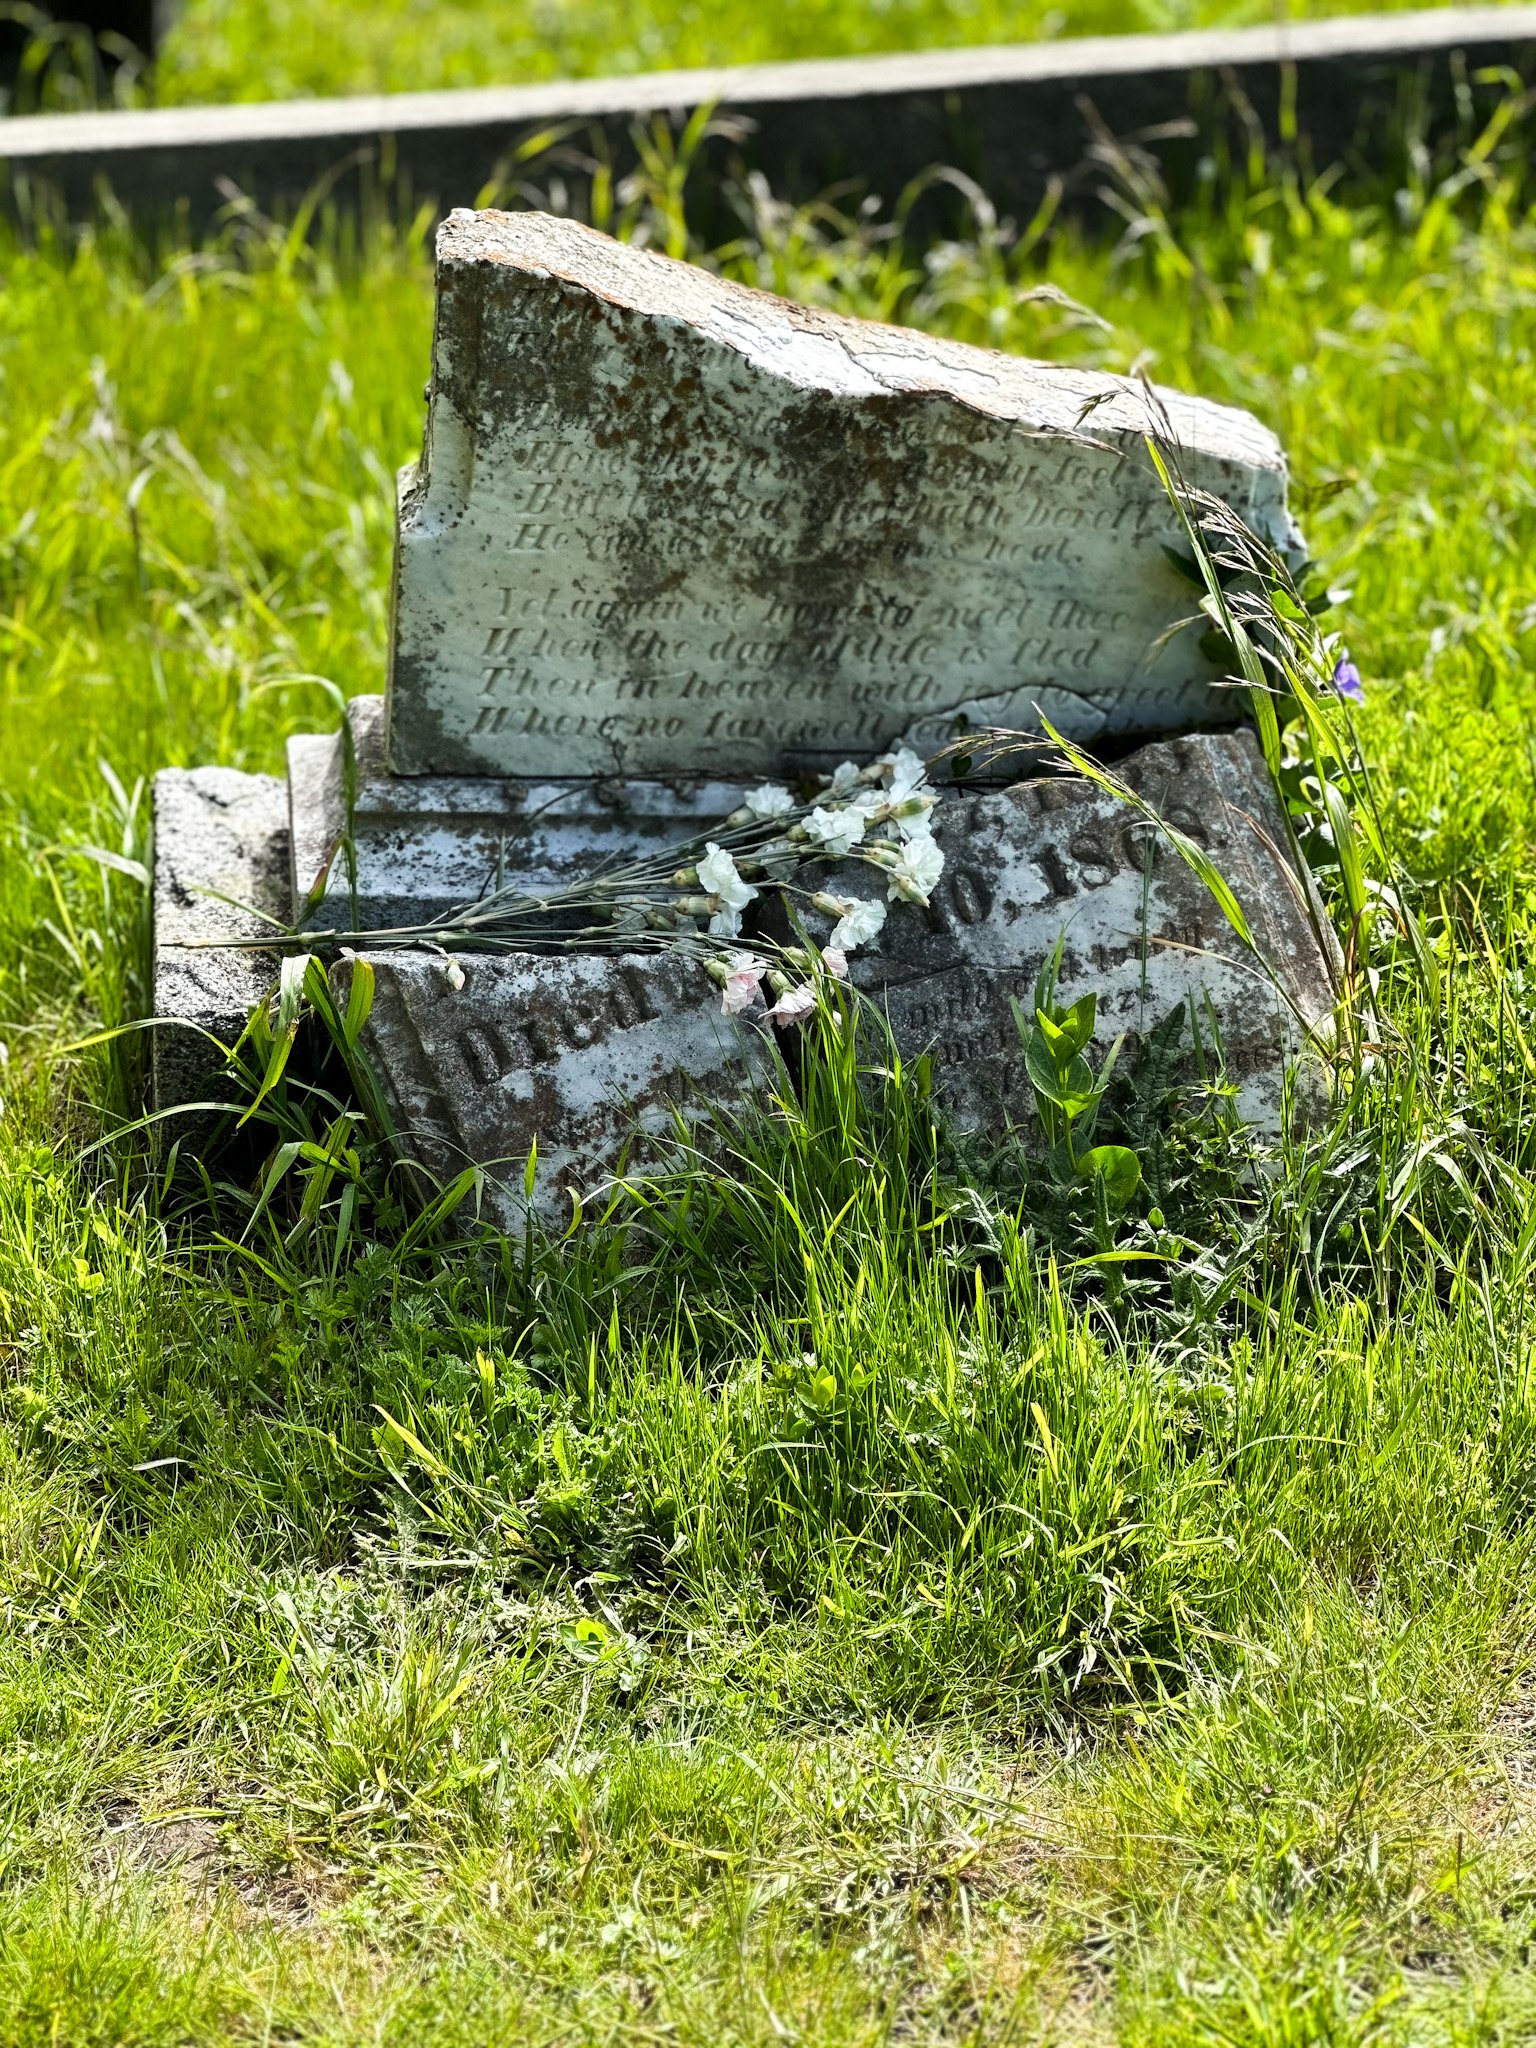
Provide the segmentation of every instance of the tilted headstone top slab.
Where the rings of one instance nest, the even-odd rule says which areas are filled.
[[[1176,445],[1185,481],[1219,496],[1278,545],[1289,545],[1284,459],[1276,439],[1248,413],[1098,372],[1049,365],[803,308],[545,215],[455,212],[439,231],[436,328],[424,460],[401,481],[390,659],[388,758],[396,774],[764,776],[870,755],[902,739],[928,750],[952,737],[957,719],[1038,730],[1041,713],[1074,738],[1161,733],[1235,722],[1241,705],[1201,654],[1189,589],[1163,551],[1181,532],[1143,444],[1149,431]]]

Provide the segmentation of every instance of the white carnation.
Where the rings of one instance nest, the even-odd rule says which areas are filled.
[[[790,791],[781,785],[766,783],[747,793],[744,799],[744,807],[760,820],[767,820],[787,814],[795,808],[795,801]]]
[[[756,887],[743,880],[730,853],[712,841],[707,843],[707,855],[698,865],[699,883],[717,905],[710,919],[709,930],[714,934],[731,937],[740,932],[740,913],[759,893]]]
[[[829,946],[846,954],[877,938],[883,929],[887,915],[887,905],[877,899],[851,899],[842,899],[841,915],[830,936]]]
[[[881,766],[887,782],[887,793],[889,801],[896,803],[923,790],[927,780],[927,766],[920,756],[910,748],[902,747],[883,760]]]
[[[831,810],[818,805],[805,821],[807,835],[821,844],[827,854],[834,857],[844,856],[863,839],[867,821],[863,810],[850,804]]]
[[[900,859],[890,874],[889,895],[892,900],[898,897],[927,908],[929,898],[943,872],[945,856],[931,834],[921,833],[908,840],[901,851]]]

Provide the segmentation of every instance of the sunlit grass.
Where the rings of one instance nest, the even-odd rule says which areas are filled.
[[[925,1110],[908,1083],[859,1098],[833,1059],[803,1115],[740,1128],[726,1196],[685,1178],[655,1189],[645,1230],[485,1264],[402,1255],[379,1226],[330,1273],[324,1247],[263,1240],[264,1271],[155,1187],[78,1156],[111,1074],[62,1043],[141,998],[142,893],[81,845],[144,855],[143,777],[168,760],[278,769],[283,735],[325,715],[302,673],[380,686],[393,467],[415,451],[431,309],[426,255],[409,236],[351,262],[261,239],[154,263],[101,238],[69,251],[6,248],[0,311],[0,1037],[0,2041],[305,2040],[1497,2042],[1530,2037],[1529,1883],[1532,1386],[1533,804],[1536,228],[1514,188],[1351,208],[1277,182],[1216,215],[1147,223],[1133,250],[1063,236],[1022,257],[985,223],[938,252],[763,209],[725,263],[737,275],[821,302],[1031,353],[1128,368],[1253,406],[1292,449],[1299,506],[1369,686],[1361,739],[1441,971],[1435,986],[1377,934],[1377,1049],[1352,1104],[1280,1165],[1267,1208],[1232,1202],[1192,1138],[1186,1226],[1240,1281],[1124,1313],[1018,1233],[995,1187],[937,1227]]]
[[[878,7],[846,0],[780,0],[772,7],[706,5],[700,0],[648,0],[640,7],[542,0],[438,0],[429,8],[410,0],[187,0],[174,10],[153,72],[132,63],[109,86],[79,35],[44,26],[18,97],[26,107],[79,105],[102,93],[172,102],[227,101],[523,83],[555,78],[1132,32],[1155,32],[1412,7],[1416,0],[1290,0],[1279,8],[1262,0],[917,0],[885,0]],[[22,8],[23,18],[43,25],[48,9]],[[63,25],[71,19],[66,0],[51,9]]]

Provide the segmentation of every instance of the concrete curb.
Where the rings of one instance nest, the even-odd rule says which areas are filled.
[[[1274,137],[1292,126],[1318,166],[1353,156],[1372,162],[1406,114],[1434,133],[1466,109],[1468,88],[1488,99],[1500,86],[1479,73],[1536,77],[1536,5],[1462,8],[1220,31],[1116,37],[560,82],[528,87],[0,119],[0,162],[13,209],[32,211],[45,191],[75,220],[91,214],[107,191],[135,218],[180,214],[196,226],[208,222],[236,187],[269,213],[288,214],[321,184],[343,205],[383,191],[406,203],[471,204],[539,134],[570,132],[573,148],[603,137],[621,170],[632,157],[628,131],[637,117],[715,105],[738,123],[738,153],[778,191],[801,195],[853,176],[889,199],[926,166],[947,162],[969,172],[1004,206],[1033,210],[1053,177],[1081,164],[1097,120],[1110,132],[1198,149],[1232,112]]]

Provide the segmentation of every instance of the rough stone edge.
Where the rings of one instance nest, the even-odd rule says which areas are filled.
[[[264,950],[200,950],[208,941],[259,936],[268,927],[240,903],[287,920],[291,869],[287,786],[282,778],[207,767],[161,770],[154,779],[153,958],[152,1107],[158,1111],[210,1099],[209,1081],[220,1081],[220,1062],[206,1034],[231,1045],[277,972],[277,954]],[[211,1128],[217,1117],[202,1113],[164,1120],[165,1140],[195,1141]]]

